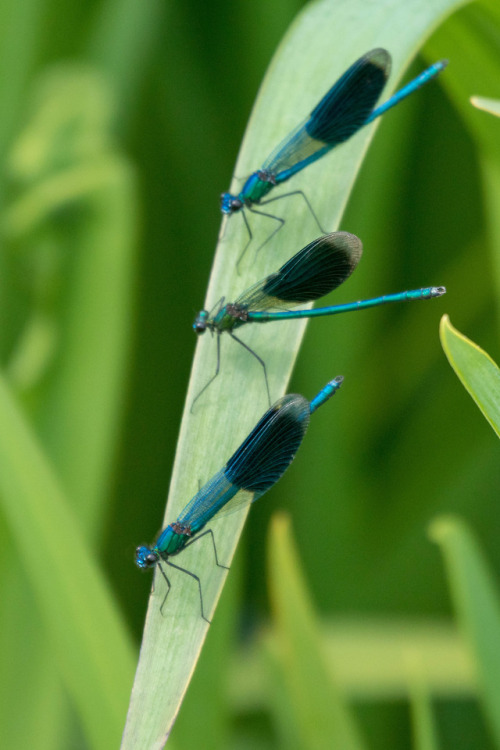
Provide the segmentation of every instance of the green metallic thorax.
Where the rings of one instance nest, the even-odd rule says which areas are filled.
[[[241,326],[248,320],[246,308],[233,304],[227,304],[216,315],[211,322],[211,326],[219,332],[230,331]]]
[[[257,203],[271,191],[275,183],[267,174],[261,171],[259,171],[254,173],[248,178],[243,187],[241,192],[238,197],[245,203]]]
[[[163,558],[176,554],[181,551],[192,537],[191,531],[189,526],[182,526],[176,522],[168,525],[159,537],[154,549]]]

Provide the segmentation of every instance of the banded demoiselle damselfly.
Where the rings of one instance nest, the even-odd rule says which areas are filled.
[[[391,54],[381,47],[370,51],[361,57],[344,73],[312,111],[308,118],[291,132],[270,155],[259,169],[247,178],[240,192],[236,194],[226,192],[221,194],[220,205],[222,213],[228,215],[241,212],[249,235],[249,239],[239,258],[239,263],[253,237],[244,209],[272,219],[280,223],[260,247],[267,243],[283,226],[284,218],[255,209],[254,204],[262,206],[292,195],[301,195],[314,218],[321,232],[324,232],[308,199],[302,190],[295,190],[269,199],[263,200],[275,186],[285,182],[298,172],[324,155],[336,146],[346,141],[360,129],[380,116],[432,79],[447,66],[447,61],[437,61],[392,96],[381,106],[374,108],[390,74],[391,64]]]
[[[194,573],[171,562],[170,558],[206,535],[211,535],[216,565],[225,568],[219,562],[212,528],[202,531],[209,521],[256,501],[279,480],[293,460],[307,430],[310,415],[329,399],[341,386],[343,378],[339,376],[332,380],[310,401],[298,394],[287,394],[271,406],[221,470],[215,474],[207,484],[197,492],[175,521],[165,528],[153,546],[139,546],[136,550],[136,564],[143,569],[158,566],[168,586],[162,608],[171,589],[171,584],[161,563],[186,573],[198,583],[202,618],[209,622],[204,611],[202,590],[200,578]]]
[[[221,298],[215,307],[213,314],[206,310],[199,311],[192,328],[198,335],[208,330],[217,337],[217,361],[215,373],[195,398],[191,408],[220,372],[220,334],[225,332],[254,356],[263,368],[269,403],[271,402],[265,362],[233,332],[248,323],[260,323],[300,318],[309,318],[333,315],[395,302],[422,300],[442,296],[447,290],[443,287],[426,287],[343,304],[313,309],[292,310],[288,308],[316,300],[334,290],[348,278],[357,266],[362,254],[362,243],[358,237],[347,232],[336,232],[322,236],[307,245],[288,261],[276,272],[261,280],[241,294],[234,303],[225,303],[225,298]]]

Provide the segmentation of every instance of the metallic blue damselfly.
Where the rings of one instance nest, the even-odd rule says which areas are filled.
[[[324,232],[308,199],[302,190],[296,190],[263,200],[274,187],[289,180],[292,176],[323,156],[338,145],[346,141],[364,126],[369,124],[432,79],[447,66],[447,61],[437,61],[397,92],[378,108],[374,108],[390,74],[391,64],[391,54],[381,47],[368,52],[361,57],[344,73],[312,111],[308,118],[293,130],[267,158],[260,169],[251,174],[245,181],[241,190],[238,194],[221,193],[220,204],[222,213],[228,215],[241,211],[248,233],[249,239],[239,258],[239,263],[252,239],[252,232],[244,210],[273,219],[279,224],[260,247],[267,243],[283,226],[284,218],[256,209],[255,205],[262,206],[291,195],[301,195],[314,218],[321,232]]]
[[[441,296],[446,292],[444,287],[426,287],[348,303],[313,309],[290,310],[295,306],[311,302],[329,293],[345,281],[355,269],[362,255],[362,243],[358,237],[347,232],[336,232],[322,236],[310,243],[289,260],[276,272],[268,276],[245,291],[232,303],[226,303],[225,298],[221,298],[211,312],[203,310],[198,313],[193,324],[194,331],[201,335],[207,330],[216,335],[217,347],[217,360],[215,373],[195,398],[192,407],[220,372],[220,334],[225,332],[255,357],[263,368],[269,403],[271,403],[266,367],[264,360],[235,334],[235,330],[251,323],[262,323],[300,318],[310,318],[335,315],[341,313],[369,308],[395,302],[423,300]]]
[[[185,573],[197,582],[200,596],[201,616],[209,623],[204,610],[201,580],[196,574],[171,562],[170,558],[207,535],[211,537],[217,566],[224,568],[219,562],[212,529],[203,530],[207,523],[213,519],[234,511],[258,499],[278,481],[292,462],[306,432],[311,414],[329,399],[341,386],[343,379],[340,375],[332,380],[310,401],[298,394],[287,394],[271,406],[221,470],[216,473],[208,483],[197,492],[175,521],[165,528],[153,546],[141,546],[136,549],[136,564],[143,569],[158,567],[167,583],[167,593],[162,604],[162,609],[172,586],[163,566],[169,566]]]

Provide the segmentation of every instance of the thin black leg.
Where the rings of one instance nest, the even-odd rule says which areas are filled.
[[[268,382],[267,371],[265,363],[257,354],[254,350],[253,350],[241,340],[230,330],[228,332],[231,337],[250,353],[254,356],[261,365],[263,369],[265,379],[266,387],[268,398],[269,406],[271,406],[271,402],[270,391]]]
[[[310,202],[305,193],[301,190],[297,190],[282,194],[258,203],[260,207],[282,199],[296,195],[301,195],[322,234],[329,233],[321,225],[317,216]],[[275,215],[260,211],[247,204],[246,208],[251,212],[278,221],[279,225],[256,250],[256,254],[271,240],[274,235],[281,230],[285,223],[284,219]],[[248,221],[243,210],[241,210],[249,235],[249,239],[244,248],[237,262],[237,268],[238,268],[250,244],[253,237]]]
[[[217,566],[227,570],[231,569],[229,567],[224,565],[219,562],[216,548],[215,539],[213,532],[210,528],[204,532],[198,535],[186,544],[185,543],[184,549],[188,547],[194,543],[198,541],[203,537],[208,534],[211,536],[213,545],[215,560]]]
[[[327,231],[323,229],[315,212],[310,202],[305,193],[301,190],[295,190],[260,202],[259,205],[266,205],[281,199],[295,195],[301,195],[303,198],[309,210],[322,234],[327,234]]]
[[[203,619],[204,619],[210,624],[211,621],[206,618],[204,614],[202,591],[201,583],[200,579],[197,575],[186,569],[176,565],[168,560],[163,560],[164,563],[188,575],[192,578],[197,581],[199,590],[201,613]],[[220,563],[218,558],[214,535],[212,530],[208,529],[194,538],[186,544],[184,548],[186,548],[198,541],[203,537],[209,534],[211,536],[213,547],[216,565],[224,569],[229,570],[230,568]],[[158,566],[167,584],[168,588],[159,611],[163,614],[163,609],[168,595],[171,589],[171,584],[161,564],[158,562]]]
[[[159,562],[157,565],[159,569],[167,584],[167,591],[160,607],[160,612],[163,616],[163,608],[164,606],[171,589],[171,584],[161,564]],[[153,582],[153,591],[154,589],[154,580]]]
[[[219,375],[220,369],[220,335],[218,332],[216,337],[217,345],[217,362],[215,374],[209,380],[196,396],[193,401],[190,410],[191,414],[195,413],[194,412],[194,405],[215,379]]]
[[[166,564],[188,575],[192,578],[197,581],[199,590],[200,599],[201,615],[204,620],[209,624],[212,622],[205,616],[204,612],[202,592],[201,582],[198,576],[191,572],[181,567],[176,565],[168,560],[167,559]],[[169,592],[168,590],[163,603],[162,608],[167,596]]]
[[[281,230],[285,223],[284,219],[280,217],[260,211],[247,205],[248,210],[253,213],[272,219],[280,223],[279,225],[266,239],[256,250],[256,254],[261,250],[263,246],[267,244],[277,232]],[[251,238],[247,243],[237,262],[237,267],[238,267],[251,241]]]
[[[249,236],[248,240],[236,262],[236,268],[239,275],[239,267],[242,260],[253,238],[253,234],[250,227],[248,220],[245,213],[244,209],[242,209],[241,214],[243,219]],[[248,209],[252,211],[251,207]]]

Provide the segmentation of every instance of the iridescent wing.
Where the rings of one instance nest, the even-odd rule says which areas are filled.
[[[370,51],[356,61],[331,88],[310,114],[309,118],[287,136],[263,164],[262,170],[273,176],[278,183],[284,181],[337,145],[346,141],[366,123],[384,87],[390,73],[391,61],[389,53],[385,49],[379,48]]]
[[[356,267],[362,255],[362,244],[359,238],[347,232],[335,232],[317,239],[305,247],[289,260],[275,273],[251,287],[236,300],[235,304],[240,305],[249,311],[261,311],[275,309],[281,310],[296,305],[316,300],[334,290],[348,278]]]
[[[302,396],[297,394],[288,394],[277,401],[263,416],[242,444],[228,461],[224,469],[225,476],[233,484],[244,490],[255,493],[254,501],[263,494],[279,480],[293,460],[307,430],[310,417],[310,402]]]
[[[296,394],[288,394],[277,401],[263,416],[248,436],[222,469],[195,495],[176,520],[182,525],[189,524],[194,534],[215,516],[219,517],[233,512],[259,498],[278,481],[293,460],[308,427],[310,415],[310,404],[304,397]]]
[[[223,511],[229,502],[234,498],[238,492],[241,496],[239,505],[251,502],[252,497],[250,493],[246,493],[247,497],[243,497],[239,487],[229,480],[222,469],[218,472],[197,492],[178,517],[177,522],[181,525],[189,525],[193,534],[198,531],[217,514]]]

